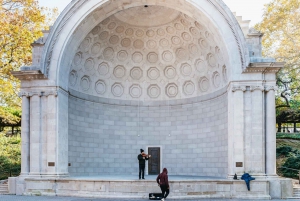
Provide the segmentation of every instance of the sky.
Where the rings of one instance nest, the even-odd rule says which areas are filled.
[[[232,12],[236,12],[237,15],[243,17],[243,20],[251,20],[250,26],[253,26],[261,21],[263,13],[263,9],[264,5],[271,2],[273,0],[223,0],[231,10]],[[71,0],[38,0],[40,5],[41,6],[51,7],[49,8],[57,7],[61,13]]]

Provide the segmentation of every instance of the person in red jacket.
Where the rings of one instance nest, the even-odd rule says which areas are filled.
[[[161,201],[164,201],[165,197],[166,199],[169,193],[169,191],[170,187],[169,189],[168,174],[167,176],[168,172],[166,167],[165,169],[164,167],[163,172],[158,175],[156,180],[161,189],[163,198],[162,196],[162,198]]]

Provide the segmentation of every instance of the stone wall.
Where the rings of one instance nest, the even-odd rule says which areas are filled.
[[[227,93],[223,93],[213,99],[211,94],[201,101],[195,103],[159,106],[155,107],[147,106],[129,105],[116,105],[87,101],[92,99],[85,99],[77,97],[71,95],[69,99],[69,164],[70,162],[69,173],[73,175],[121,174],[137,174],[138,170],[138,164],[137,157],[140,148],[145,149],[152,146],[157,147],[161,147],[162,157],[161,159],[162,167],[167,167],[170,175],[188,175],[217,176],[226,177],[228,172],[227,135],[227,125],[228,121],[227,114]]]

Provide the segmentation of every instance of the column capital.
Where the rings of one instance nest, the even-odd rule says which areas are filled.
[[[48,96],[52,95],[56,97],[58,96],[58,91],[54,90],[52,91],[46,91],[42,94],[45,96]]]
[[[246,90],[246,86],[242,86],[240,85],[238,86],[236,85],[232,87],[232,92],[240,91],[245,92]]]
[[[40,96],[41,98],[42,94],[43,93],[36,91],[34,92],[30,92],[28,93],[30,97],[35,96]]]
[[[264,87],[262,86],[256,85],[258,86],[250,86],[250,91],[252,92],[256,90],[263,91],[264,91]]]
[[[279,88],[276,86],[267,86],[269,85],[265,86],[265,91],[269,92],[270,91],[272,90],[275,91]]]
[[[29,93],[24,91],[20,91],[18,94],[19,97],[23,97],[24,96],[29,97]]]

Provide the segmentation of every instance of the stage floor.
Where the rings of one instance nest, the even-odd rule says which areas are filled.
[[[74,180],[101,181],[139,181],[138,175],[105,175],[85,176],[72,176],[72,175],[66,179],[70,180]],[[220,177],[200,176],[193,176],[175,175],[168,175],[169,181],[202,181],[211,180],[218,181],[223,180],[221,181],[228,180],[232,180],[233,179],[229,179]],[[155,181],[157,177],[157,175],[145,175],[145,180],[141,179],[143,181]]]

